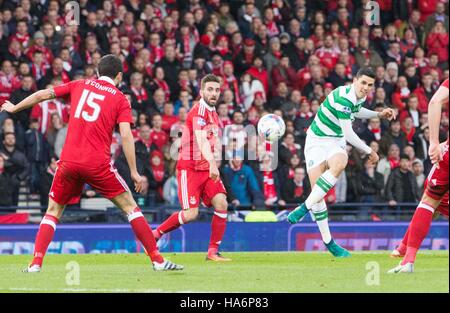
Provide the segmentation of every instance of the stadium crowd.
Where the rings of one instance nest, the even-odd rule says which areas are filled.
[[[111,53],[123,59],[124,79],[119,88],[129,97],[133,112],[138,168],[148,179],[139,204],[178,203],[175,163],[169,154],[194,100],[198,100],[200,79],[209,72],[223,77],[222,98],[217,110],[224,128],[224,155],[228,157],[221,162],[221,174],[228,191],[230,203],[243,206],[268,206],[302,202],[310,190],[304,166],[303,150],[306,132],[324,98],[336,87],[352,82],[352,77],[360,67],[369,66],[377,72],[374,91],[364,106],[375,111],[387,106],[398,110],[398,119],[390,123],[377,119],[355,120],[354,127],[358,135],[381,155],[378,165],[374,166],[349,145],[349,166],[326,198],[327,203],[346,202],[415,202],[420,199],[425,178],[431,167],[428,156],[429,132],[427,125],[427,104],[442,81],[449,76],[448,57],[448,2],[436,0],[378,0],[380,12],[379,24],[367,26],[371,9],[366,8],[367,0],[332,0],[326,1],[280,0],[181,1],[169,0],[114,0],[80,1],[80,24],[70,23],[71,7],[63,1],[0,0],[0,105],[6,99],[16,104],[38,89],[61,84],[76,79],[96,77],[96,66],[103,55]],[[70,108],[61,98],[44,102],[15,116],[0,113],[0,206],[17,205],[20,182],[26,181],[32,197],[36,196],[44,206],[65,138]],[[259,118],[267,112],[283,115],[286,125],[286,134],[279,142],[277,170],[269,171],[266,166],[275,155],[256,153],[257,160],[249,160],[248,151],[252,149],[245,126],[257,124]],[[120,135],[114,133],[111,154],[119,171],[131,188],[132,183],[125,158],[120,148]],[[441,122],[442,140],[446,139],[448,128],[448,111]],[[86,186],[84,197],[96,197],[95,191]],[[232,153],[234,149],[245,153]]]

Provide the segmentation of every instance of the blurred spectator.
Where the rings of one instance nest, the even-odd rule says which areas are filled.
[[[0,103],[2,103],[6,100],[10,100],[11,94],[15,90],[19,87],[21,83],[19,79],[15,74],[14,68],[10,60],[3,60],[0,75]]]
[[[29,164],[25,155],[21,152],[16,149],[16,137],[14,133],[3,133],[3,144],[0,148],[0,155],[4,161],[4,172],[8,174],[11,179],[12,183],[10,186],[12,193],[13,206],[18,206],[20,183],[28,178],[29,168]]]
[[[71,79],[68,72],[64,69],[63,65],[63,61],[61,58],[57,57],[53,60],[51,67],[41,79],[37,82],[39,90],[40,89],[44,89],[47,85],[51,84],[51,81],[56,78],[57,78],[64,83],[68,83]]]
[[[443,21],[437,21],[432,30],[427,37],[426,42],[428,49],[428,56],[432,53],[437,53],[440,65],[447,61],[448,61],[448,45],[449,39],[448,32],[444,26]]]
[[[264,87],[260,81],[249,74],[244,74],[242,77],[242,91],[243,105],[243,109],[247,111],[253,103],[256,95],[257,94],[263,97],[264,101],[266,100],[266,95]]]
[[[166,102],[163,107],[162,123],[161,127],[163,131],[165,131],[167,135],[170,135],[170,131],[173,125],[177,123],[179,119],[178,117],[174,115],[174,107],[172,103],[170,102]]]
[[[41,184],[41,179],[49,160],[50,147],[48,143],[45,139],[43,135],[39,131],[39,124],[37,119],[31,119],[29,128],[25,134],[25,154],[27,158],[29,165],[29,174],[28,174],[30,181],[29,185],[31,195],[36,195],[39,191],[39,187]]]
[[[281,82],[285,82],[287,86],[290,91],[297,86],[297,76],[295,71],[290,65],[289,56],[281,56],[279,63],[272,68],[271,79],[273,86],[277,86]]]
[[[368,38],[362,36],[359,40],[359,46],[355,53],[355,60],[358,67],[371,66],[369,67],[376,68],[377,66],[381,66],[385,65],[379,54],[375,51],[370,51]]]
[[[400,165],[400,148],[394,143],[390,145],[390,146],[386,157],[381,158],[377,166],[377,172],[378,172],[383,175],[385,184],[386,184],[390,174],[391,174],[392,170],[396,168]]]
[[[309,180],[303,167],[298,166],[294,170],[293,177],[289,177],[285,182],[282,189],[281,194],[281,198],[288,204],[296,204],[304,202],[311,190]]]
[[[34,81],[32,75],[27,75],[22,78],[20,84],[20,88],[14,90],[11,94],[9,101],[16,104],[23,100],[27,97],[33,93],[33,87]],[[30,113],[33,109],[26,109],[16,114],[12,115],[12,118],[20,123],[20,125],[23,129],[27,129],[28,127]]]
[[[411,94],[408,99],[407,101],[407,105],[406,110],[402,111],[400,114],[400,120],[404,120],[406,117],[410,117],[412,119],[413,127],[417,129],[420,125],[420,117],[421,115],[419,111],[418,112],[418,107],[419,103],[418,98],[415,94]]]
[[[150,134],[151,142],[155,144],[157,149],[161,151],[163,150],[163,146],[168,142],[169,138],[169,137],[166,133],[162,128],[162,116],[158,114],[154,114],[152,120],[152,128],[150,132]]]
[[[375,117],[370,119],[367,126],[362,133],[359,134],[360,138],[363,140],[368,144],[374,141],[378,142],[381,140],[382,132],[380,124],[380,119],[377,117]]]
[[[159,203],[163,201],[163,187],[165,182],[169,176],[167,171],[165,167],[164,158],[162,152],[158,150],[155,150],[150,153],[149,165],[148,170],[143,174],[148,177],[149,187],[149,193],[154,195],[154,202],[149,204]]]
[[[269,94],[269,79],[268,72],[265,68],[264,65],[263,60],[260,56],[256,56],[253,60],[252,66],[247,70],[248,75],[249,74],[253,77],[259,80],[262,84],[263,85],[266,96]]]
[[[132,108],[140,112],[146,112],[150,106],[151,100],[151,96],[149,92],[148,87],[144,85],[144,78],[142,74],[143,73],[135,72],[130,76],[130,86],[131,102]]]
[[[425,16],[423,16],[422,20],[426,19],[425,20],[425,22],[423,26],[424,27],[424,31],[428,34],[436,24],[438,22],[442,22],[446,29],[448,33],[449,29],[449,18],[447,14],[445,12],[445,3],[441,1],[437,1],[435,5],[435,11],[431,13],[433,14],[427,16],[433,8],[432,6],[428,8],[427,12]]]
[[[171,205],[175,205],[179,204],[178,193],[178,183],[176,178],[176,174],[171,176],[165,181],[163,188],[163,198],[167,203]]]
[[[39,189],[40,197],[40,202],[41,206],[44,206],[44,210],[45,210],[48,204],[48,195],[50,191],[54,176],[56,174],[57,166],[57,160],[59,160],[55,157],[51,157],[50,161],[47,167],[41,175]]]
[[[52,153],[50,154],[53,154],[57,137],[60,130],[63,129],[64,125],[62,120],[59,114],[57,113],[52,113],[51,116],[51,126],[48,130],[45,136],[45,138],[49,146],[49,148]]]
[[[421,191],[419,190],[415,176],[411,170],[411,164],[406,155],[402,155],[401,158],[399,167],[393,170],[389,176],[386,186],[385,195],[386,199],[391,206],[397,205],[397,203],[402,202],[418,202],[421,197]]]
[[[424,169],[423,162],[418,159],[415,159],[412,163],[412,170],[414,174],[417,184],[419,192],[421,190],[423,190],[426,177],[424,173]]]
[[[382,174],[375,170],[375,165],[367,159],[365,159],[364,164],[364,171],[359,172],[358,179],[358,188],[359,202],[370,202],[368,203],[378,202],[382,201],[381,195],[382,196],[381,192],[384,188],[384,178]]]
[[[258,181],[252,168],[244,163],[241,157],[238,156],[229,161],[229,164],[225,165],[223,171],[223,175],[227,177],[227,179],[230,183],[230,185],[225,187],[232,189],[232,191],[241,206],[252,206],[253,204],[259,206],[263,203],[263,195],[259,186]]]
[[[405,76],[399,76],[397,81],[396,88],[393,94],[392,95],[392,102],[395,107],[400,111],[404,110],[406,107],[406,103],[410,94],[411,94],[411,90],[408,87],[408,82]]]
[[[295,143],[295,138],[293,133],[291,133],[287,132],[284,136],[279,148],[278,158],[281,165],[284,164],[289,164],[290,160],[293,155],[299,155],[300,153],[300,148],[301,148],[299,144]]]
[[[8,173],[6,173],[5,168],[5,161],[2,155],[0,155],[0,207],[5,206],[9,206],[13,205],[12,195],[12,191],[11,187],[14,183],[12,179],[10,178]]]
[[[413,94],[417,96],[418,105],[417,108],[421,113],[429,111],[428,110],[428,104],[431,99],[432,95],[436,92],[432,85],[432,77],[430,73],[423,73],[421,81],[421,85],[414,90]]]
[[[47,135],[48,131],[52,128],[52,115],[57,114],[60,118],[62,123],[68,123],[69,117],[69,111],[67,107],[64,102],[60,101],[60,99],[50,99],[42,102],[36,105],[31,109],[30,118],[38,120],[38,129],[42,134]],[[53,86],[48,84],[47,88],[51,88]]]
[[[380,150],[383,155],[386,155],[390,146],[395,143],[400,149],[402,149],[406,146],[408,142],[405,135],[402,131],[401,126],[401,124],[399,120],[395,120],[391,122],[390,128],[387,134],[384,134],[380,142]]]
[[[274,162],[274,156],[272,151],[264,153],[264,154],[260,159],[260,170],[256,172],[261,189],[264,196],[265,201],[264,202],[266,206],[278,205],[283,206],[286,204],[285,200],[281,196],[281,182],[277,171],[275,171]]]

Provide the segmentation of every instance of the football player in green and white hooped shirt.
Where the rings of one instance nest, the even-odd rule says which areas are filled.
[[[306,161],[308,175],[312,186],[312,190],[306,201],[288,215],[288,222],[297,224],[309,211],[317,223],[327,249],[336,257],[345,257],[350,256],[349,252],[335,243],[331,236],[328,224],[328,213],[324,198],[330,189],[335,185],[338,178],[345,169],[348,161],[348,156],[346,150],[346,142],[368,155],[371,162],[375,164],[379,159],[378,155],[356,135],[352,128],[352,122],[354,118],[369,119],[375,117],[384,118],[390,120],[395,119],[396,115],[394,110],[387,108],[380,112],[372,111],[361,107],[375,83],[375,72],[369,68],[361,68],[357,73],[351,85],[338,87],[331,92],[322,103],[307,133],[304,152]]]

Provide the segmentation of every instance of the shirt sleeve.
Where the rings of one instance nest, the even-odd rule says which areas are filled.
[[[53,87],[53,89],[57,98],[62,97],[69,95],[74,83],[77,81],[70,81],[72,82],[65,83],[55,87]]]
[[[343,120],[342,122],[341,120],[341,125],[346,141],[356,148],[366,153],[366,154],[370,154],[373,150],[359,138],[353,130],[352,125],[350,120]]]
[[[132,124],[133,124],[132,116],[131,105],[127,98],[125,97],[124,97],[119,106],[119,110],[116,121],[116,124],[118,124],[122,122],[126,122]]]
[[[367,108],[361,108],[361,110],[353,115],[357,118],[362,119],[370,119],[376,117],[378,117],[378,112],[366,109]]]
[[[448,90],[449,88],[449,79],[447,79],[440,85],[447,88]]]

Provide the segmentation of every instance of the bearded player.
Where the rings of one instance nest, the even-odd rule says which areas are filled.
[[[434,164],[427,179],[427,183],[424,194],[413,216],[406,235],[399,247],[393,252],[393,256],[405,256],[398,266],[388,271],[388,273],[412,273],[414,270],[414,264],[418,250],[429,231],[433,216],[436,210],[443,215],[448,217],[449,168],[449,138],[445,143],[439,144],[439,131],[442,107],[448,106],[449,98],[449,79],[446,79],[441,85],[431,99],[428,108],[428,121],[430,132],[430,138],[429,155],[432,163]]]
[[[208,74],[201,80],[200,102],[194,105],[188,114],[181,140],[181,147],[177,164],[178,195],[182,207],[181,211],[174,213],[152,232],[157,240],[163,235],[179,227],[196,219],[198,215],[199,207],[201,200],[208,207],[214,207],[214,214],[212,220],[210,241],[206,260],[219,261],[231,261],[231,259],[223,257],[219,252],[219,247],[226,228],[227,210],[226,190],[221,180],[215,157],[218,148],[219,118],[215,108],[219,100],[221,85],[221,79],[214,75]]]
[[[36,238],[33,261],[23,272],[40,272],[44,257],[66,205],[79,202],[84,184],[87,183],[125,212],[136,236],[140,240],[151,260],[155,271],[174,270],[180,270],[184,268],[162,258],[158,250],[154,236],[144,216],[134,200],[128,187],[115,168],[110,158],[110,147],[114,128],[118,124],[122,139],[124,152],[129,165],[136,192],[141,192],[143,185],[143,178],[137,173],[134,141],[130,126],[132,122],[131,107],[126,97],[115,87],[121,82],[123,74],[122,63],[120,59],[113,55],[105,55],[100,61],[98,67],[99,79],[85,79],[73,81],[56,87],[38,91],[28,97],[16,105],[6,100],[0,110],[13,114],[32,107],[43,101],[59,97],[71,97],[71,110],[67,136],[49,194],[49,205],[40,225]]]

